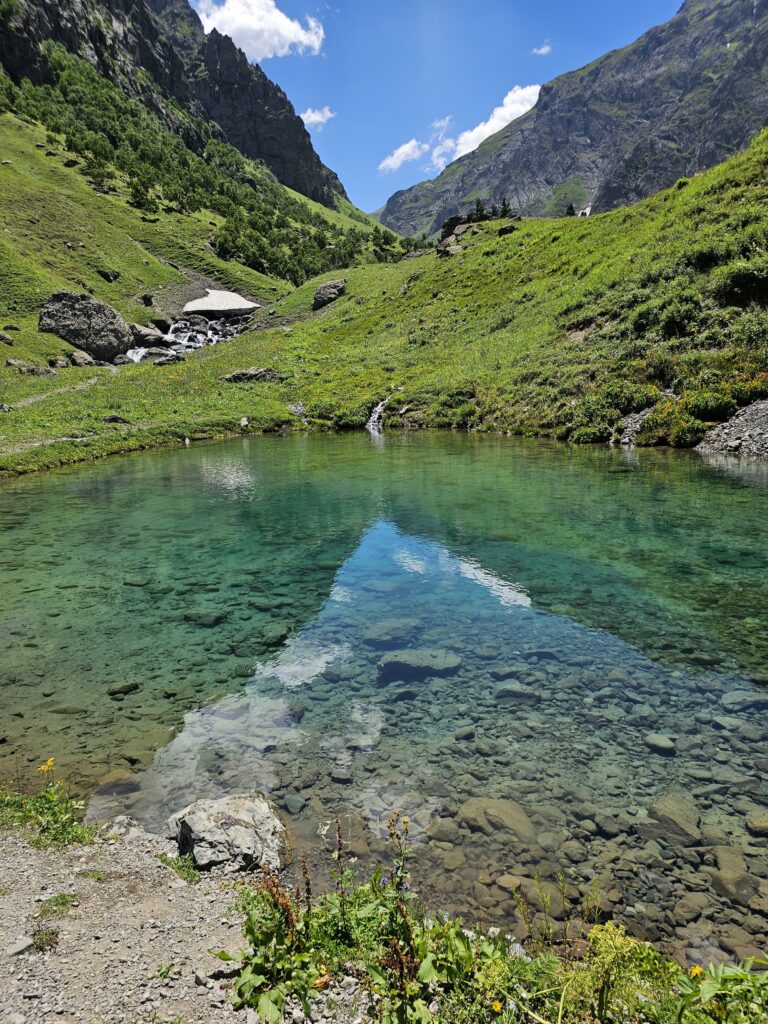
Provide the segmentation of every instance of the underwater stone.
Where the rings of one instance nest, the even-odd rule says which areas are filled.
[[[646,838],[660,840],[672,846],[683,846],[694,845],[701,841],[700,816],[695,803],[688,793],[680,788],[674,788],[663,795],[652,804],[648,811],[649,820],[637,822],[637,831]]]
[[[536,843],[536,831],[525,809],[519,804],[512,800],[477,797],[472,797],[459,808],[458,817],[460,824],[466,827],[472,832],[481,832],[488,836],[500,832],[511,832],[523,843]]]
[[[410,682],[436,676],[443,677],[454,675],[461,667],[463,659],[449,652],[431,649],[416,649],[418,650],[393,652],[380,660],[378,668],[380,685],[395,681]]]
[[[676,746],[673,740],[668,736],[658,733],[648,733],[644,738],[645,745],[661,756],[672,757],[676,755]]]
[[[184,617],[185,621],[204,628],[212,628],[226,620],[228,616],[227,611],[199,611],[197,612],[185,612]]]
[[[508,685],[497,690],[495,696],[497,703],[523,704],[522,703],[537,705],[541,700],[541,696],[535,691],[523,686],[513,685]]]
[[[753,836],[761,838],[768,838],[768,812],[757,812],[748,816],[746,820],[746,827],[749,833]]]

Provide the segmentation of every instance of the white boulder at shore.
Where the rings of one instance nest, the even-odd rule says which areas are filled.
[[[228,864],[242,869],[263,866],[278,871],[291,859],[287,832],[275,808],[262,792],[227,797],[216,800],[200,800],[171,817],[168,823],[170,834],[177,842],[181,855],[191,853],[197,868],[209,868],[216,865]]]
[[[259,304],[249,301],[237,293],[225,291],[207,289],[207,296],[188,302],[184,307],[183,313],[210,316],[244,315],[260,308]]]

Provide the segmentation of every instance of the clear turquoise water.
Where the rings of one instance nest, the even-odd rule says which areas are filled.
[[[0,773],[32,783],[37,762],[54,754],[62,772],[91,799],[91,815],[130,813],[154,828],[191,799],[262,787],[291,806],[296,845],[320,855],[324,825],[338,812],[362,865],[385,858],[384,823],[394,808],[410,814],[420,851],[416,882],[439,906],[483,920],[509,920],[514,911],[500,875],[553,875],[561,867],[581,894],[596,880],[629,927],[693,953],[717,955],[724,927],[761,945],[768,927],[758,893],[744,905],[712,887],[718,846],[740,851],[745,869],[764,885],[766,842],[749,834],[744,822],[768,806],[768,701],[768,480],[759,464],[707,463],[693,454],[570,449],[545,443],[427,434],[408,437],[264,438],[126,458],[0,487],[0,686]],[[693,799],[702,834],[693,845],[647,839],[647,808],[671,789]],[[465,825],[467,800],[513,799],[525,808],[538,838],[522,845],[503,833],[472,833]],[[425,652],[451,658],[451,674],[387,672],[381,661],[393,652]],[[685,924],[673,908],[690,891],[704,891],[709,902],[700,918]],[[672,738],[678,752],[671,759],[651,751],[644,738],[651,730]]]

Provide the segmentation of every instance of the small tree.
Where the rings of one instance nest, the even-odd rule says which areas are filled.
[[[483,221],[486,217],[486,213],[484,204],[481,198],[477,198],[475,202],[475,206],[474,219],[477,221]]]
[[[565,212],[565,215],[571,217],[576,216],[575,206],[572,202],[567,205]]]
[[[509,202],[506,195],[502,200],[500,211],[501,218],[506,218],[510,216],[511,210]]]

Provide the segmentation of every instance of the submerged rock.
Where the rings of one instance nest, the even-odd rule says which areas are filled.
[[[206,628],[212,628],[226,620],[228,617],[228,611],[219,611],[212,610],[208,611],[189,611],[184,614],[184,620],[198,626]]]
[[[133,343],[133,337],[130,329],[123,317],[108,305],[85,295],[62,291],[51,296],[42,309],[39,321],[39,331],[47,333],[52,333],[101,361],[109,361],[129,351]]]
[[[751,836],[762,838],[768,838],[768,811],[759,811],[746,817],[746,827]]]
[[[414,650],[397,651],[384,656],[378,664],[379,684],[385,684],[393,681],[410,682],[437,676],[442,677],[454,675],[462,666],[462,658],[450,652],[430,649],[418,649]]]
[[[181,855],[191,854],[197,867],[204,868],[230,863],[244,869],[263,866],[276,871],[281,870],[290,860],[290,851],[287,832],[275,808],[263,793],[254,793],[213,800],[200,800],[169,818],[168,825],[171,835],[176,839]]]
[[[673,847],[694,845],[701,842],[700,815],[694,800],[685,790],[676,787],[664,794],[654,802],[648,810],[649,819],[637,823],[637,831],[647,839],[659,840]]]
[[[525,809],[515,801],[505,799],[478,797],[472,797],[461,806],[458,813],[459,824],[467,828],[472,832],[480,832],[489,836],[496,833],[510,833],[523,843],[532,844],[537,840],[536,831]]]
[[[672,757],[676,756],[676,746],[674,741],[669,737],[663,734],[652,732],[644,736],[644,742],[652,751],[663,756]]]

